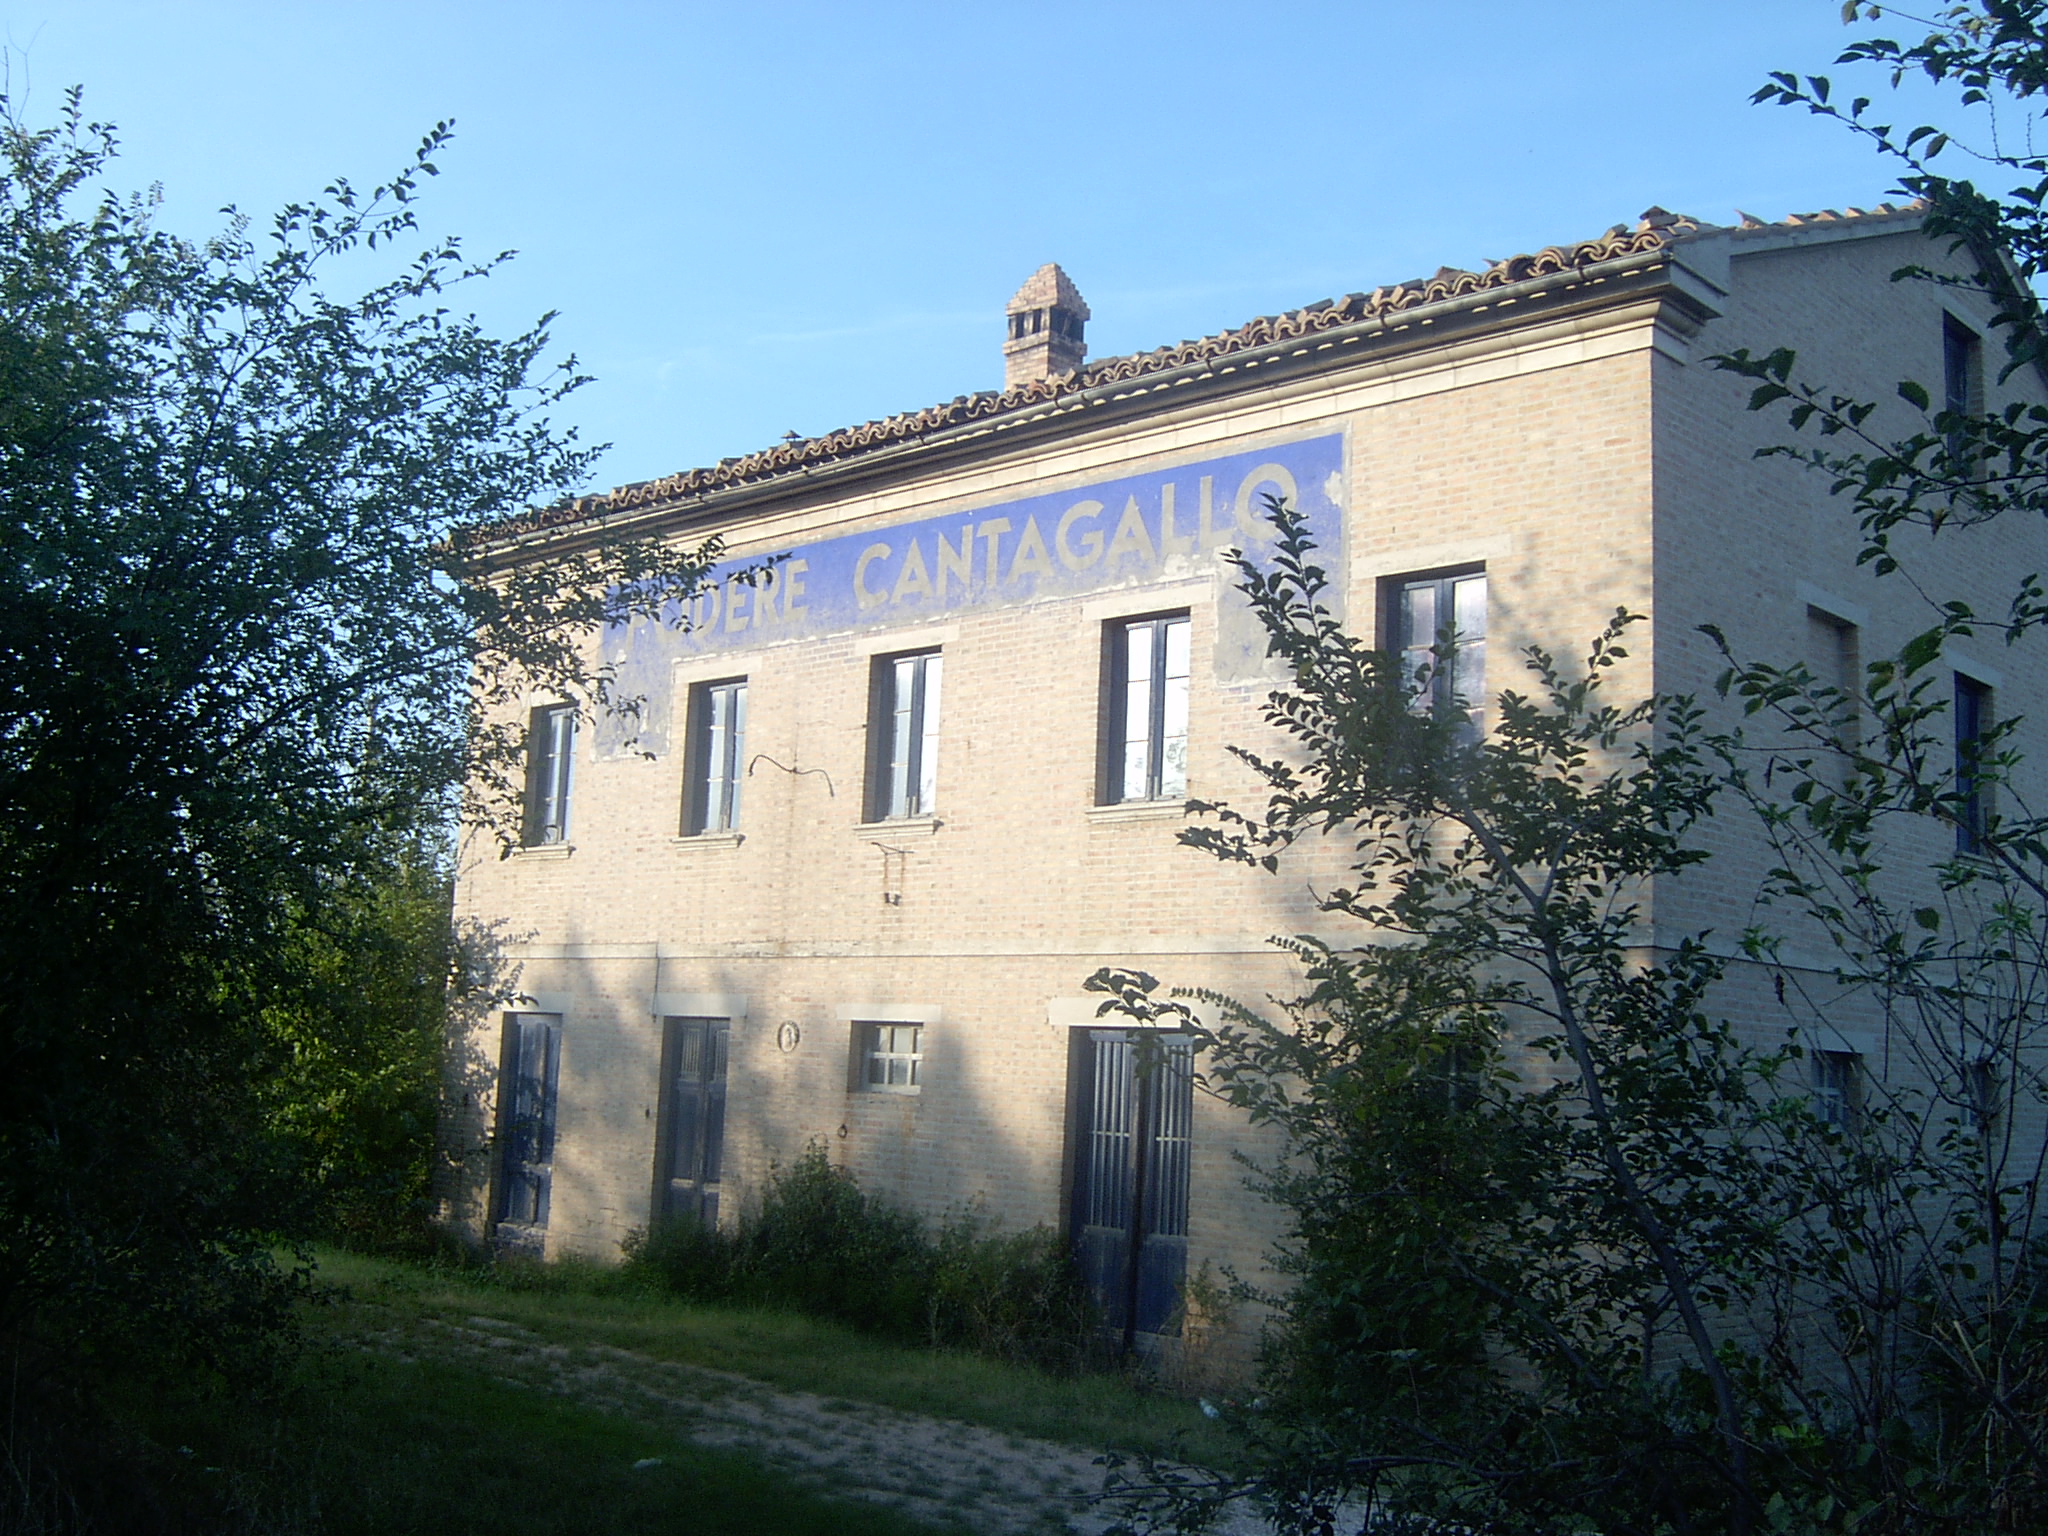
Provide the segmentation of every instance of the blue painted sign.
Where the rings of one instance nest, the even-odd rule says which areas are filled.
[[[660,753],[667,746],[668,663],[680,657],[754,648],[835,633],[906,626],[971,610],[1193,579],[1216,572],[1216,550],[1236,547],[1257,556],[1272,547],[1263,498],[1277,495],[1302,512],[1331,569],[1341,569],[1343,436],[1329,434],[919,519],[794,547],[750,585],[728,574],[713,581],[670,624],[639,621],[607,631],[604,650],[626,694],[645,697],[635,747]],[[1236,677],[1264,651],[1242,624],[1223,624],[1233,656],[1218,655],[1218,673]],[[600,728],[600,749],[624,744],[621,729]],[[727,562],[724,570],[735,573],[757,562],[751,557]]]

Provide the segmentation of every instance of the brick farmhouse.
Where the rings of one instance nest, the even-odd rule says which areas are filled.
[[[1803,374],[1874,401],[1912,377],[1976,405],[2040,383],[1987,383],[1974,295],[1891,276],[1906,264],[1946,262],[1911,208],[1712,226],[1656,211],[1593,239],[1323,303],[1150,353],[1086,362],[1087,303],[1059,267],[1042,267],[1007,306],[1004,388],[540,511],[490,534],[491,559],[524,563],[621,535],[725,539],[731,570],[776,555],[772,576],[705,591],[680,629],[641,623],[604,635],[605,658],[645,702],[637,720],[578,720],[554,698],[532,698],[525,839],[509,858],[481,837],[467,847],[457,911],[502,935],[520,996],[474,1024],[475,1081],[451,1101],[444,1219],[479,1236],[555,1254],[615,1255],[628,1232],[673,1215],[727,1221],[814,1140],[873,1191],[933,1217],[972,1208],[1004,1228],[1045,1224],[1072,1234],[1114,1321],[1137,1337],[1173,1330],[1184,1279],[1206,1262],[1257,1274],[1279,1219],[1247,1192],[1237,1153],[1263,1150],[1249,1128],[1191,1086],[1186,1053],[1169,1040],[1160,1071],[1135,1072],[1132,1038],[1099,1019],[1083,980],[1110,963],[1256,1001],[1297,981],[1270,935],[1330,931],[1307,894],[1338,877],[1342,849],[1296,851],[1277,878],[1220,865],[1176,843],[1188,797],[1247,800],[1255,786],[1227,748],[1277,749],[1260,709],[1275,677],[1219,552],[1271,548],[1260,499],[1282,494],[1309,516],[1349,626],[1384,647],[1426,646],[1455,619],[1457,688],[1475,699],[1519,683],[1525,645],[1576,656],[1618,605],[1643,613],[1616,691],[1708,694],[1722,662],[1697,627],[1716,623],[1740,651],[1846,680],[1928,621],[1855,559],[1855,528],[1819,478],[1753,455],[1781,426],[1745,410],[1748,385],[1706,361],[1736,348],[1795,347]],[[1724,945],[1750,921],[1765,854],[1753,830],[1724,815],[1710,863],[1643,896],[1648,944],[1708,930]],[[2012,573],[2043,568],[2042,531],[2013,523],[1922,552],[1936,590],[1999,606]],[[1960,702],[2045,718],[2039,682],[1984,645],[1944,657]],[[1847,1006],[1826,1040],[1809,1040],[1820,1092],[1853,1093],[1855,1074],[1885,1070],[1880,1024]],[[1737,968],[1719,1005],[1763,1040],[1786,1028],[1763,977]],[[1795,938],[1787,957],[1825,974],[1830,961]]]

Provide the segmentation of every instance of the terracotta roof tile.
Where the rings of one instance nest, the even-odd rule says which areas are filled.
[[[1283,314],[1257,318],[1237,328],[1145,352],[1100,360],[1064,377],[1035,380],[1001,391],[987,391],[810,438],[788,437],[771,448],[551,506],[474,530],[473,538],[514,538],[616,513],[681,503],[710,492],[774,479],[959,426],[1018,413],[1072,393],[1205,363],[1350,325],[1549,275],[1578,271],[1618,258],[1656,252],[1718,228],[1653,206],[1632,226],[1616,225],[1596,238],[1505,258],[1477,272],[1443,267],[1432,276],[1313,303]],[[1867,213],[1855,209],[1788,216],[1781,225],[1798,226],[1919,211],[1919,203],[1903,209],[1885,203]],[[1741,213],[1738,234],[1774,227]]]

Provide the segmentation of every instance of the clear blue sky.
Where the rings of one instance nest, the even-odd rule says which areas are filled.
[[[453,117],[458,136],[421,216],[478,252],[517,247],[519,260],[475,298],[500,330],[557,309],[556,342],[598,377],[565,412],[587,439],[612,443],[593,488],[645,478],[999,384],[1002,304],[1043,261],[1060,261],[1092,305],[1091,357],[1147,349],[1325,297],[1595,234],[1655,203],[1717,222],[1882,200],[1890,170],[1839,127],[1746,100],[1768,69],[1824,70],[1846,41],[1838,0],[1401,0],[1038,0],[463,3],[2,0],[12,93],[31,121],[53,118],[68,84],[83,85],[89,114],[119,125],[126,185],[162,184],[166,227],[203,235],[228,202],[259,216],[342,173],[365,185],[395,170],[434,121]]]

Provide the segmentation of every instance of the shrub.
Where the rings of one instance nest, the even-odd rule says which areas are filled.
[[[1076,1370],[1090,1353],[1094,1319],[1089,1300],[1064,1244],[1049,1229],[991,1235],[978,1215],[960,1215],[929,1237],[918,1218],[861,1189],[851,1172],[832,1166],[822,1145],[813,1141],[790,1167],[774,1174],[759,1211],[730,1228],[712,1228],[691,1220],[668,1221],[627,1239],[627,1274],[684,1299],[782,1306],[888,1336],[957,1347],[1060,1371]]]
[[[753,1298],[882,1333],[911,1337],[920,1332],[932,1276],[932,1255],[916,1218],[864,1193],[850,1172],[831,1166],[821,1145],[813,1141],[789,1170],[777,1173],[757,1216],[738,1229],[742,1286]]]
[[[738,1245],[732,1233],[691,1220],[668,1220],[630,1234],[623,1245],[626,1278],[647,1284],[656,1290],[691,1300],[728,1300],[735,1294]]]
[[[1065,1371],[1084,1365],[1096,1340],[1094,1307],[1065,1243],[1045,1226],[1008,1234],[984,1234],[979,1217],[964,1216],[946,1224],[934,1245],[927,1328],[933,1342],[956,1344],[995,1357]]]

